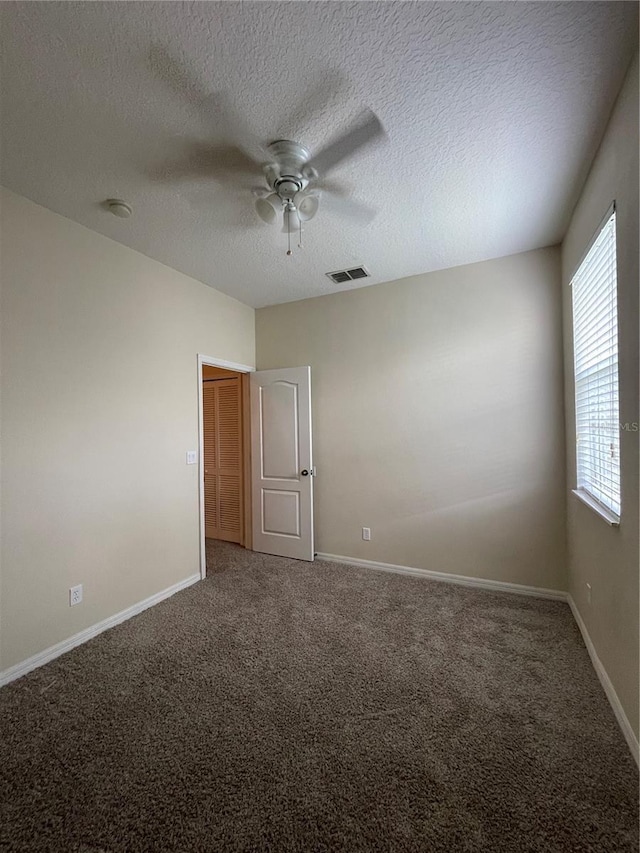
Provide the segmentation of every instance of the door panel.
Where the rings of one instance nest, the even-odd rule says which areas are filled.
[[[314,557],[311,421],[310,367],[301,367],[256,372],[250,375],[252,482],[253,548],[260,552],[312,561]]]
[[[260,420],[262,455],[262,477],[268,479],[297,479],[299,470],[298,416],[298,398],[296,385],[282,381],[275,381],[271,384],[260,388],[260,397],[261,415]]]
[[[300,537],[300,501],[298,492],[263,489],[262,493],[263,501],[263,532],[296,537]]]

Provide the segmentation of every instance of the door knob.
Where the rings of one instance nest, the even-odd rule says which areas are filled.
[[[303,469],[301,472],[301,475],[304,476],[308,476],[309,472],[307,469]]]

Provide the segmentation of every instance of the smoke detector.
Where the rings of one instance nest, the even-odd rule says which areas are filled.
[[[107,199],[106,204],[109,211],[114,215],[120,218],[129,218],[132,213],[132,208],[124,201],[120,199]]]

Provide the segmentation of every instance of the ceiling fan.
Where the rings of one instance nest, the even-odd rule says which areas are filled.
[[[312,155],[305,146],[294,140],[280,139],[265,145],[257,142],[252,132],[239,120],[223,95],[216,93],[204,95],[184,67],[162,50],[159,63],[154,61],[155,69],[162,68],[163,75],[174,89],[177,81],[181,90],[206,107],[210,116],[216,118],[218,127],[224,128],[231,144],[197,144],[192,156],[177,163],[166,165],[159,171],[164,179],[175,180],[211,177],[236,189],[250,188],[257,214],[266,223],[273,224],[282,221],[282,229],[288,236],[288,255],[292,254],[291,235],[298,231],[301,243],[302,224],[312,219],[318,211],[322,195],[326,193],[331,199],[331,206],[338,212],[361,221],[370,221],[376,214],[375,210],[350,198],[350,188],[342,181],[328,179],[332,170],[370,144],[383,138],[384,128],[375,114],[365,109],[349,129]],[[317,94],[310,101],[318,101]],[[262,184],[255,184],[261,177]]]
[[[302,223],[311,220],[317,213],[322,192],[334,193],[343,198],[348,189],[339,182],[327,180],[326,175],[341,162],[352,156],[363,146],[384,134],[381,123],[372,112],[366,112],[356,126],[312,156],[307,148],[292,140],[278,140],[269,144],[266,150],[270,160],[262,167],[267,188],[254,188],[256,211],[262,220],[268,223],[277,223],[281,211],[283,220],[283,229],[288,235],[288,256],[292,253],[290,244],[292,232],[298,231],[301,239]],[[345,211],[359,218],[370,219],[376,212],[354,202],[343,207]]]

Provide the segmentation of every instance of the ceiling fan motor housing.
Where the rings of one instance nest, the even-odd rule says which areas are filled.
[[[293,176],[286,175],[276,180],[274,189],[283,200],[291,201],[294,197],[302,188],[302,182],[298,180]]]
[[[309,182],[308,178],[304,176],[303,170],[310,157],[309,151],[303,146],[291,140],[277,140],[269,145],[268,149],[273,157],[273,162],[266,167],[265,172],[270,187],[285,201],[291,201],[297,193],[306,188]]]

